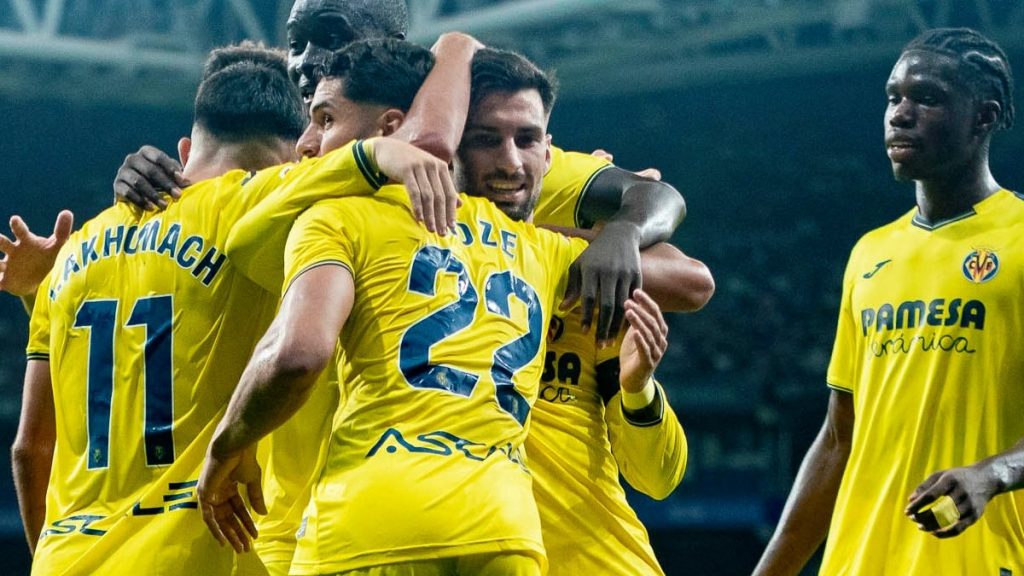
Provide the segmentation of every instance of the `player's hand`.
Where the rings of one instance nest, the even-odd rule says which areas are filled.
[[[918,523],[922,530],[926,531],[939,538],[947,538],[957,536],[981,517],[987,504],[997,492],[996,481],[980,467],[969,466],[950,469],[934,473],[915,489],[909,498],[905,513],[910,519]],[[941,496],[949,496],[955,504],[959,518],[951,525],[945,528],[937,526],[930,514],[920,510]]]
[[[245,484],[248,499],[254,510],[262,515],[267,513],[261,486],[261,471],[256,459],[254,448],[226,455],[218,455],[212,443],[199,480],[197,491],[203,519],[211,532],[221,545],[228,544],[238,553],[248,552],[251,548],[250,538],[254,539],[258,536],[255,524],[238,489],[238,484]]]
[[[52,268],[58,253],[69,237],[73,226],[73,214],[65,209],[59,213],[54,225],[53,233],[47,239],[33,234],[20,216],[11,216],[10,225],[14,237],[13,241],[0,233],[0,253],[4,254],[0,262],[0,290],[22,297],[34,295],[40,284]]]
[[[641,268],[639,248],[639,231],[631,223],[611,221],[607,223],[598,235],[570,267],[570,274],[565,296],[560,306],[563,310],[570,307],[576,300],[581,300],[582,308],[581,325],[588,332],[593,321],[594,307],[598,307],[596,338],[600,346],[607,345],[616,338],[624,316],[624,302],[634,290],[641,287]]]
[[[119,169],[113,187],[117,201],[125,201],[146,210],[161,210],[167,207],[165,193],[176,199],[180,197],[182,187],[190,184],[183,175],[181,164],[153,146],[143,146],[139,151],[128,155]]]
[[[405,142],[392,138],[377,138],[373,144],[373,153],[378,169],[391,180],[405,185],[409,194],[413,212],[416,219],[423,222],[429,231],[445,235],[454,225],[457,208],[461,204],[447,164],[433,155]]]
[[[441,35],[431,48],[431,50],[436,56],[448,50],[457,51],[468,50],[471,55],[486,46],[472,36],[463,32],[451,31]]]
[[[660,170],[653,167],[634,172],[637,175],[646,178],[658,181],[661,181],[662,176]],[[609,162],[613,162],[614,156],[606,150],[600,149],[596,149],[590,154],[596,157],[601,158]]]
[[[664,355],[668,345],[668,326],[656,302],[642,290],[636,289],[631,298],[625,302],[625,320],[629,325],[619,352],[620,372],[619,378],[621,387],[624,392],[637,393],[641,391],[654,372]]]

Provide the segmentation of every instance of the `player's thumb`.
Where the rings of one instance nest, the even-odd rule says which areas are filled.
[[[63,245],[71,234],[73,228],[74,218],[73,213],[68,210],[62,210],[58,215],[54,227],[54,236],[59,245]]]

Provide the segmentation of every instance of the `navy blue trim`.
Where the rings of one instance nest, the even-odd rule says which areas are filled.
[[[364,148],[364,140],[358,140],[353,146],[353,153],[357,166],[364,177],[374,190],[378,189],[387,182],[387,177],[373,166]]]

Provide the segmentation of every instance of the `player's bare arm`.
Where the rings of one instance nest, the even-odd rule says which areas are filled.
[[[935,472],[919,485],[910,496],[905,513],[913,521],[917,522],[921,528],[939,538],[950,538],[958,535],[975,523],[982,516],[988,503],[996,496],[1024,487],[1024,440],[1021,440],[1011,449],[971,465]],[[945,519],[929,504],[949,497],[953,506]]]
[[[677,190],[665,183],[640,177],[628,171],[613,167],[602,171],[594,179],[580,208],[580,218],[583,223],[608,222],[588,248],[573,265],[563,307],[567,307],[578,298],[583,304],[583,326],[588,329],[593,321],[594,307],[598,307],[596,337],[600,342],[614,338],[620,329],[624,313],[624,302],[634,289],[641,287],[641,277],[639,249],[668,239],[685,216],[685,202]]]
[[[53,231],[48,238],[35,235],[20,216],[11,216],[10,225],[14,238],[13,240],[0,233],[0,253],[4,254],[0,262],[0,289],[21,298],[26,309],[30,313],[37,289],[51,269],[61,248],[70,236],[73,225],[73,215],[70,211],[64,210],[58,214]]]
[[[430,50],[437,56],[435,64],[413,102],[405,121],[394,135],[438,157],[447,163],[452,161],[462,136],[469,107],[472,57],[483,45],[470,35],[457,32],[449,32],[441,36]]]
[[[754,576],[783,575],[797,575],[825,539],[840,485],[850,453],[854,420],[853,394],[832,389],[826,421],[804,459],[776,529],[754,572]]]
[[[35,548],[45,520],[46,496],[56,438],[56,425],[49,362],[44,360],[29,360],[26,367],[21,413],[18,430],[11,450],[14,481],[23,525],[30,552],[34,554]]]
[[[714,294],[715,284],[711,272],[703,262],[688,256],[671,244],[660,242],[641,250],[641,275],[644,287],[643,291],[653,299],[661,309],[668,312],[693,312],[702,309]],[[577,237],[592,241],[599,233],[601,224],[592,229],[583,229],[546,225],[540,227],[571,237]]]
[[[229,544],[238,552],[247,551],[256,535],[253,521],[241,498],[237,484],[245,484],[249,498],[257,512],[262,512],[262,492],[253,448],[258,440],[282,424],[304,404],[316,380],[333,356],[338,336],[352,308],[354,288],[351,272],[339,265],[322,265],[302,273],[286,292],[277,316],[257,346],[212,440],[198,486],[198,494],[203,518],[213,535],[223,544]]]

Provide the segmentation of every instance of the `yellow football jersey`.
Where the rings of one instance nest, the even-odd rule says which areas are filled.
[[[389,185],[372,197],[321,202],[300,215],[290,235],[286,255],[287,283],[313,266],[339,264],[352,271],[356,288],[354,307],[339,338],[351,373],[344,368],[346,399],[335,415],[330,446],[300,533],[292,574],[317,574],[420,559],[512,551],[543,557],[539,523],[521,447],[543,364],[543,336],[552,311],[564,289],[567,268],[586,245],[510,219],[487,200],[463,196],[455,233],[444,237],[429,233],[411,217],[406,189]]]
[[[594,179],[603,171],[613,165],[609,161],[584,153],[565,151],[552,145],[551,150],[552,158],[550,167],[544,177],[542,192],[535,208],[534,222],[541,224],[573,228],[586,227],[588,223],[582,222],[579,213],[581,204]]]
[[[617,358],[621,339],[613,346],[598,351],[592,332],[585,335],[580,324],[581,315],[578,308],[570,314],[552,318],[541,386],[526,444],[551,575],[612,575],[663,574],[648,540],[647,532],[629,505],[619,479],[620,473],[636,488],[659,499],[668,495],[682,480],[688,450],[683,430],[667,401],[663,401],[664,412],[660,422],[643,427],[624,420],[618,388]],[[659,387],[662,400],[665,392]]]
[[[837,337],[828,376],[828,385],[853,394],[855,421],[852,449],[835,506],[821,573],[831,575],[1024,574],[1024,493],[1018,491],[994,497],[977,523],[955,538],[938,539],[920,530],[903,512],[912,491],[934,472],[969,465],[1012,447],[1024,434],[1020,410],[1024,403],[1024,356],[1015,348],[1024,336],[1024,200],[1005,189],[976,204],[970,214],[933,226],[924,225],[913,210],[894,222],[864,235],[852,252],[845,275]]]
[[[284,248],[293,223],[299,214],[319,200],[350,196],[371,194],[384,183],[385,177],[376,172],[372,159],[373,141],[356,140],[319,158],[307,158],[293,168],[286,182],[242,218],[229,236],[226,249],[236,266],[248,277],[269,291],[279,292],[284,274]]]
[[[48,493],[45,525],[34,560],[33,571],[38,574],[113,574],[127,566],[140,573],[230,573],[234,555],[214,540],[201,520],[194,491],[207,444],[258,338],[269,323],[276,306],[274,297],[237,273],[222,250],[231,224],[260,198],[261,188],[242,170],[190,186],[164,213],[140,213],[120,203],[84,224],[61,250],[55,267],[37,299],[28,357],[49,359],[53,384],[57,425],[57,441]]]
[[[237,267],[267,290],[279,291],[284,277],[283,259],[284,245],[295,218],[317,200],[338,197],[338,181],[343,180],[347,195],[370,194],[382,185],[383,178],[372,165],[373,141],[355,141],[341,151],[332,151],[327,157],[335,157],[334,178],[318,182],[313,169],[319,160],[306,160],[301,165],[310,174],[301,181],[274,192],[244,216],[230,234],[226,250]],[[266,452],[264,491],[268,504],[268,515],[256,519],[260,535],[254,547],[269,566],[280,566],[283,558],[290,558],[296,542],[295,535],[302,521],[302,511],[309,498],[311,484],[323,458],[308,453],[308,448],[317,443],[316,431],[302,424],[314,418],[306,412],[332,410],[337,403],[314,396],[303,409],[302,416],[295,416],[264,443],[276,447]],[[571,227],[577,226],[578,204],[596,175],[611,164],[607,161],[590,155],[564,151],[552,146],[552,164],[544,179],[541,196],[535,211],[535,222]],[[287,464],[277,466],[273,461],[279,452]],[[273,436],[287,435],[289,440],[276,442]],[[325,390],[319,383],[316,390]]]

